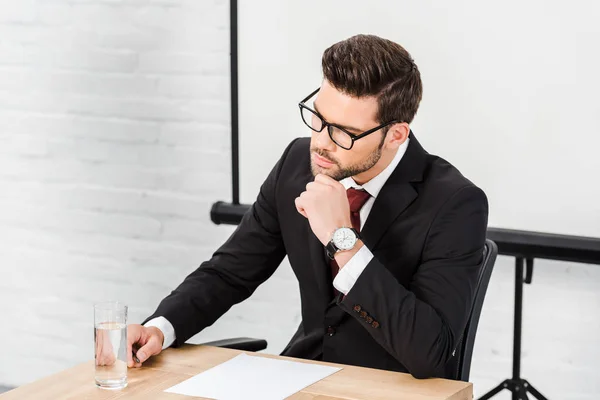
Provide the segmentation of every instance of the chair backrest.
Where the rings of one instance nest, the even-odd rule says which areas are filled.
[[[457,367],[455,379],[468,382],[470,373],[471,362],[478,324],[487,289],[498,252],[497,245],[492,241],[486,238],[483,260],[480,268],[478,282],[476,288],[474,300],[461,342],[456,350],[457,360],[456,365]]]

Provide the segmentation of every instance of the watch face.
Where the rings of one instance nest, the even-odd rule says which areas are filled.
[[[336,247],[342,250],[348,250],[353,248],[357,241],[357,238],[355,234],[351,229],[347,228],[340,228],[335,231],[333,235],[332,240]]]

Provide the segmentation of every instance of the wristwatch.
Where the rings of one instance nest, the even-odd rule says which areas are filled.
[[[352,249],[360,238],[359,233],[353,228],[343,227],[335,230],[330,241],[326,246],[326,251],[329,258],[333,260],[335,255],[339,251],[347,251]]]

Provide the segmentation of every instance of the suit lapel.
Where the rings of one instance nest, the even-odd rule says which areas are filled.
[[[368,248],[373,249],[377,245],[383,234],[392,223],[414,200],[417,196],[417,193],[410,183],[402,183],[393,185],[386,185],[379,194],[368,217],[361,234],[362,240]]]
[[[410,140],[408,148],[402,159],[388,180],[384,185],[378,195],[374,203],[370,213],[361,232],[362,239],[368,248],[374,249],[385,232],[394,221],[417,197],[417,192],[412,184],[422,180],[425,167],[427,154],[420,144],[411,132],[409,136]]]

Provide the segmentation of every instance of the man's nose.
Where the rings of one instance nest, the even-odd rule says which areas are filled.
[[[320,132],[313,132],[313,136],[315,145],[322,150],[333,151],[335,150],[336,145],[331,139],[328,131],[326,127]]]

